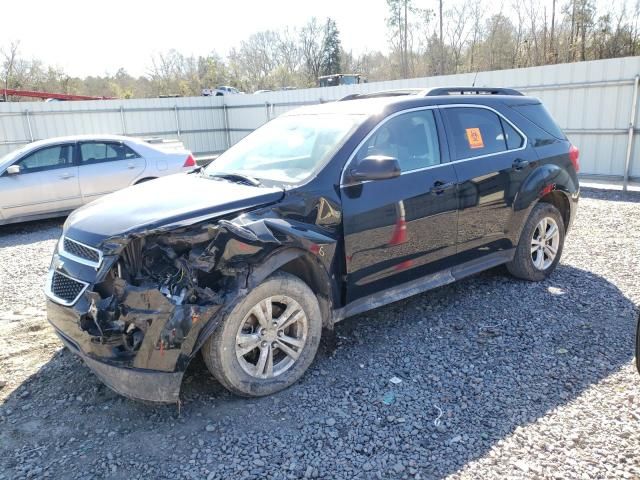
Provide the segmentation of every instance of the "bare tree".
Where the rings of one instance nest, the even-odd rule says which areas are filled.
[[[0,53],[4,59],[3,64],[3,81],[4,89],[3,93],[5,102],[9,99],[6,91],[9,87],[10,82],[14,73],[15,66],[17,61],[20,42],[19,40],[11,41],[7,48],[0,49]]]
[[[470,5],[469,11],[472,18],[473,18],[473,22],[471,30],[471,43],[469,47],[469,65],[468,70],[471,72],[475,72],[479,70],[477,63],[478,47],[484,35],[483,27],[485,20],[484,14],[485,14],[484,4],[483,0],[474,0]]]
[[[302,29],[300,35],[300,46],[308,80],[315,84],[321,70],[323,61],[322,55],[324,47],[326,30],[316,17],[312,17],[306,25]]]
[[[556,0],[552,0],[551,28],[550,32],[549,49],[549,58],[547,59],[547,63],[557,63],[557,54],[555,36],[556,7]]]
[[[445,51],[443,37],[443,1],[439,0],[439,30],[440,52],[440,73],[443,74],[445,73]]]
[[[470,18],[465,11],[465,6],[461,4],[454,7],[444,13],[446,20],[445,37],[451,52],[451,55],[453,60],[452,73],[458,73],[461,63],[461,59],[463,50],[467,44],[470,33],[468,26],[468,22]],[[446,67],[445,48],[441,48],[441,63],[442,73],[448,73]],[[444,47],[442,39],[440,44]]]
[[[413,74],[412,50],[413,52],[413,39],[412,30],[414,26],[412,21],[412,17],[420,12],[413,4],[413,0],[387,0],[388,14],[386,20],[390,35],[389,39],[393,53],[399,57],[401,74],[405,78]]]
[[[289,72],[295,72],[300,69],[302,62],[302,53],[299,42],[299,34],[295,29],[291,29],[287,27],[279,33],[279,41],[277,46],[278,54],[278,60]]]
[[[517,18],[517,24],[515,36],[515,43],[512,60],[512,66],[517,67],[528,66],[529,59],[530,55],[528,50],[529,48],[529,42],[525,35],[524,29],[525,21],[525,13],[523,12],[524,4],[520,1],[514,1],[511,7],[515,10]],[[522,52],[523,47],[528,52]]]

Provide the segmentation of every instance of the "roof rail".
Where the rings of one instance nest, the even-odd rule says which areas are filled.
[[[522,96],[523,94],[517,90],[508,88],[482,87],[437,87],[428,89],[420,88],[413,88],[390,90],[386,90],[374,92],[349,94],[337,101],[346,101],[350,100],[402,96],[420,96],[424,97],[429,96],[456,95],[503,95]]]
[[[428,90],[425,94],[425,96],[456,95],[456,94],[465,95],[473,94],[478,95],[503,95],[522,96],[523,94],[515,89],[495,87],[436,87]]]
[[[407,88],[409,89],[404,89],[388,90],[372,92],[362,93],[356,93],[348,95],[338,100],[339,101],[343,101],[359,99],[367,99],[374,98],[391,97],[398,96],[415,95],[419,95],[426,90],[419,88]]]

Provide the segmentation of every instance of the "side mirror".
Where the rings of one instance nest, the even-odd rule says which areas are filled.
[[[396,158],[382,155],[370,155],[361,160],[357,165],[349,170],[348,175],[348,179],[352,182],[356,181],[379,180],[394,178],[400,175],[401,169],[397,159]]]
[[[8,167],[6,171],[8,175],[15,175],[20,173],[21,167],[18,165],[12,165]]]

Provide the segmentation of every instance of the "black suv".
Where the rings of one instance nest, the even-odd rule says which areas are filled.
[[[226,388],[242,396],[261,396],[284,389],[300,378],[314,359],[322,331],[340,320],[502,264],[516,277],[537,282],[550,275],[560,261],[565,235],[575,215],[578,198],[578,154],[538,100],[507,89],[443,88],[420,91],[396,91],[346,97],[342,101],[302,108],[283,115],[254,131],[201,171],[162,178],[109,195],[74,212],[66,222],[54,255],[45,288],[49,320],[67,347],[79,355],[106,384],[126,397],[159,402],[177,402],[183,373],[199,350],[210,371]]]

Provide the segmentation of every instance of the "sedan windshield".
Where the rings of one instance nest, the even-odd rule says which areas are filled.
[[[8,161],[18,157],[21,153],[28,150],[31,146],[30,144],[27,144],[0,157],[0,166],[1,166]]]
[[[321,169],[356,127],[364,120],[364,116],[353,115],[320,114],[316,115],[283,116],[273,120],[249,135],[221,155],[204,170],[204,176],[227,178],[242,176],[246,178],[278,184],[299,184],[309,178]]]

